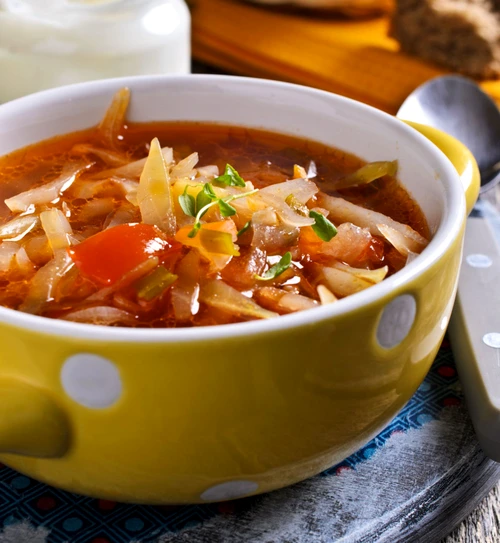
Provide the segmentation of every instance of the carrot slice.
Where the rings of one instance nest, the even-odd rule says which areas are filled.
[[[187,246],[197,248],[200,252],[211,264],[212,271],[217,271],[222,269],[228,264],[233,256],[239,256],[239,246],[233,243],[237,238],[237,229],[235,223],[230,219],[203,224],[196,236],[191,238],[188,234],[192,230],[192,226],[187,226],[180,229],[175,236],[175,240]]]

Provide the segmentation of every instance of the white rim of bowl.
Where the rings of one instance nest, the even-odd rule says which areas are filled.
[[[135,343],[172,343],[216,340],[274,333],[305,326],[344,315],[361,307],[371,305],[412,281],[439,260],[459,234],[465,213],[465,197],[458,174],[446,156],[429,140],[397,118],[365,104],[339,95],[305,86],[271,80],[221,75],[191,74],[187,75],[168,75],[134,76],[85,82],[43,91],[0,105],[0,114],[19,114],[18,109],[43,108],[63,99],[68,103],[91,94],[98,94],[105,90],[116,90],[125,85],[139,90],[171,81],[189,85],[198,80],[214,85],[225,84],[250,86],[289,89],[334,101],[347,107],[361,109],[381,123],[387,123],[436,159],[445,176],[439,180],[445,190],[447,212],[432,240],[421,255],[400,271],[376,285],[341,300],[333,304],[265,320],[257,320],[231,324],[182,328],[162,328],[152,329],[108,326],[70,322],[27,314],[0,306],[0,322],[31,331],[52,335],[106,342]]]

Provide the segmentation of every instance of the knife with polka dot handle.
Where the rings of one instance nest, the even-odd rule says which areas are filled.
[[[469,411],[478,439],[485,453],[494,460],[500,462],[500,248],[488,219],[477,217],[470,217],[467,221],[462,266],[459,280],[457,297],[450,322],[449,333],[459,375],[464,390]]]

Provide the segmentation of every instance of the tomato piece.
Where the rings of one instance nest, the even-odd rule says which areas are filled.
[[[169,248],[169,243],[164,239],[160,230],[154,226],[140,223],[119,225],[103,231],[88,238],[79,244],[68,248],[68,252],[76,266],[83,275],[103,285],[112,285],[124,275],[132,270],[152,256],[159,256]]]

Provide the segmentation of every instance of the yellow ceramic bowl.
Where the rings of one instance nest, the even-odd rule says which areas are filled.
[[[477,169],[469,153],[454,140],[433,131],[427,133],[456,163],[460,176],[445,155],[420,133],[396,119],[365,105],[325,92],[277,82],[213,76],[133,78],[89,83],[48,91],[0,106],[0,154],[56,135],[88,127],[98,121],[115,91],[127,84],[132,90],[131,120],[178,120],[213,121],[264,128],[325,142],[371,160],[400,160],[400,177],[426,214],[434,238],[424,252],[403,270],[376,286],[332,305],[265,321],[193,329],[149,330],[110,328],[56,321],[0,308],[0,461],[26,474],[67,490],[104,498],[145,503],[186,503],[221,500],[269,491],[307,478],[347,457],[380,431],[410,398],[427,373],[443,336],[454,301],[461,254],[467,196],[470,209],[478,190]]]

